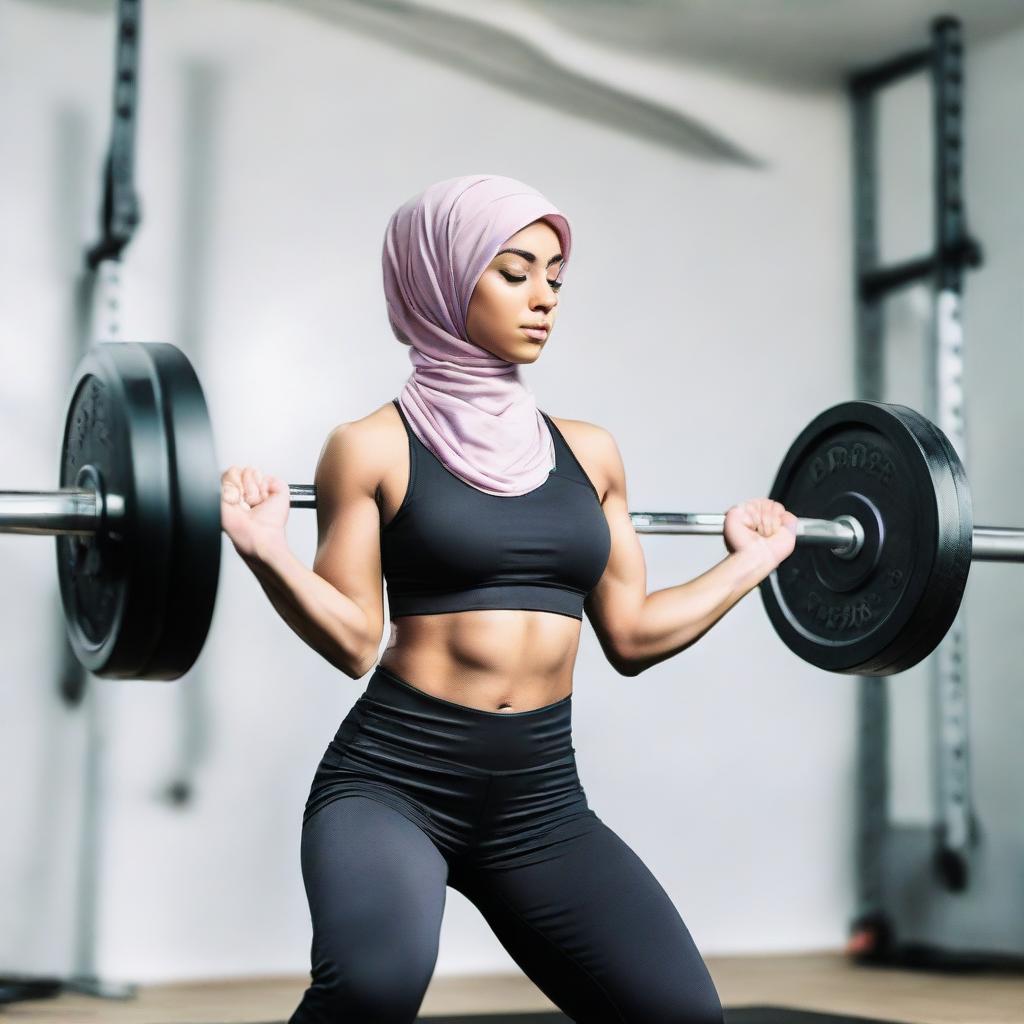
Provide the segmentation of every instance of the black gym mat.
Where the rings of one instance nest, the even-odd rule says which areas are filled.
[[[725,1009],[725,1024],[896,1024],[877,1018],[852,1017],[796,1010],[779,1007],[763,1006]],[[431,1017],[419,1017],[417,1024],[571,1024],[571,1019],[558,1012],[488,1015]]]
[[[788,1009],[781,1007],[764,1006],[732,1009],[725,1009],[725,1024],[895,1024],[895,1022],[880,1018],[857,1017]]]
[[[897,1024],[892,1021],[880,1018],[853,1017],[768,1006],[725,1009],[725,1024]],[[419,1017],[416,1024],[572,1024],[571,1019],[558,1012],[434,1017]],[[285,1024],[285,1022],[266,1022],[266,1024]]]

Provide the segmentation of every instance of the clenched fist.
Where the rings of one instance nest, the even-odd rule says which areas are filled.
[[[231,466],[221,476],[221,520],[223,529],[243,558],[252,557],[262,544],[284,540],[284,530],[290,510],[290,497],[288,485],[274,476],[266,476],[254,467]]]
[[[759,498],[743,502],[729,509],[726,514],[724,529],[724,538],[728,551],[735,552],[760,544],[775,567],[793,552],[795,546],[797,518],[780,503],[766,498]]]

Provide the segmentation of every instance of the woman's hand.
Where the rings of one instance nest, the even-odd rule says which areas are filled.
[[[732,553],[759,545],[772,565],[776,567],[793,552],[795,546],[797,518],[780,503],[766,498],[759,498],[741,503],[729,509],[726,514],[724,529],[724,538],[727,549]]]
[[[265,476],[255,467],[230,466],[221,476],[221,526],[243,558],[252,558],[260,546],[285,540],[285,526],[290,510],[290,496],[287,484],[272,476]]]

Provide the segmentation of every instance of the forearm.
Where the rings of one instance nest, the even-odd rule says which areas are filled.
[[[369,663],[376,651],[370,652],[372,638],[365,614],[357,604],[301,562],[285,542],[267,545],[245,561],[256,577],[274,607],[291,629],[313,649],[351,678],[360,678],[369,669]]]
[[[755,545],[730,555],[702,575],[685,583],[647,594],[634,622],[623,658],[623,674],[634,675],[682,651],[701,637],[741,599],[770,574],[774,566]]]

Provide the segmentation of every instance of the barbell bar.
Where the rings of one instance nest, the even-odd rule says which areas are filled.
[[[194,370],[182,351],[166,343],[97,344],[83,357],[71,381],[56,491],[0,491],[0,532],[56,536],[58,575],[70,643],[76,656],[92,673],[113,678],[175,679],[188,670],[200,654],[212,619],[221,558],[220,475],[205,398]],[[833,672],[886,675],[904,670],[930,654],[950,626],[962,599],[971,560],[1024,562],[1024,529],[974,526],[969,487],[956,451],[937,427],[911,408],[870,402],[846,402],[817,415],[787,451],[769,494],[799,517],[795,552],[761,583],[761,594],[772,625],[789,648],[810,663]],[[721,514],[634,512],[629,517],[637,533],[721,535],[726,518]],[[290,485],[290,505],[316,509],[314,485]]]
[[[109,522],[124,514],[124,498],[90,489],[66,488],[49,491],[0,491],[0,532],[39,535],[91,535],[100,530],[104,520]],[[797,518],[797,544],[813,544],[829,547],[837,557],[853,558],[859,553],[864,539],[863,528],[854,517],[844,516],[834,520]],[[721,536],[724,532],[725,514],[716,513],[630,512],[630,520],[637,533],[652,534]],[[972,532],[972,561],[1024,562],[1024,529],[975,526]],[[315,510],[317,506],[315,484],[289,484],[290,508]]]
[[[95,533],[124,513],[124,503],[121,497],[91,489],[67,488],[50,491],[0,491],[0,533],[88,536]],[[637,532],[702,535],[723,533],[725,516],[717,514],[675,513],[634,513],[629,515]],[[797,538],[800,542],[830,545],[839,556],[857,553],[859,524],[854,521],[802,519],[798,521]],[[310,484],[289,484],[290,507],[316,510],[316,487]]]

